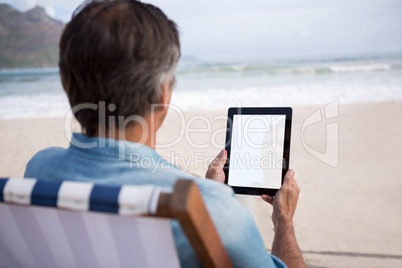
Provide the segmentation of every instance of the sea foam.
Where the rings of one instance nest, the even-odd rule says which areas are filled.
[[[402,101],[402,56],[391,57],[310,59],[265,61],[261,60],[238,62],[208,62],[196,60],[186,61],[181,61],[177,70],[177,85],[173,91],[172,104],[184,110],[225,110],[229,107],[236,106],[286,106],[309,105],[323,105],[338,100],[340,104],[385,101]],[[70,109],[69,104],[61,85],[57,68],[0,70],[0,119],[29,118],[63,117],[67,115]]]

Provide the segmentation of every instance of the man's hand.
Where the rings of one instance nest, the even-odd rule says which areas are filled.
[[[208,169],[206,173],[206,178],[223,183],[225,182],[225,175],[223,169],[227,159],[227,154],[226,150],[221,150],[221,151],[218,155],[209,165]]]
[[[300,191],[300,189],[294,178],[295,171],[289,170],[285,176],[283,185],[278,191],[274,198],[266,195],[262,195],[263,200],[273,205],[272,221],[273,221],[275,233],[272,249],[272,254],[279,258],[289,267],[305,267],[305,263],[298,246],[296,240],[293,225],[293,219]]]
[[[267,195],[262,195],[262,199],[267,202],[273,205],[273,210],[272,219],[275,229],[279,223],[293,223],[293,218],[297,204],[300,191],[300,189],[296,182],[294,178],[295,170],[290,169],[285,176],[283,185],[278,191],[275,196],[275,198]]]

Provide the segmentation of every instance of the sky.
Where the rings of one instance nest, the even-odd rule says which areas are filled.
[[[222,60],[280,58],[323,56],[362,55],[372,53],[385,53],[402,52],[402,0],[283,0],[279,1],[267,0],[207,0],[199,1],[177,0],[150,0],[145,2],[151,3],[161,8],[179,27],[183,55],[209,60]],[[50,16],[64,22],[68,22],[73,11],[82,2],[78,0],[0,0],[0,2],[7,3],[22,11],[26,11],[36,5],[42,6]]]

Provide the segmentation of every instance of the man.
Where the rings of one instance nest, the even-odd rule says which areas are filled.
[[[178,178],[193,180],[197,183],[212,219],[235,267],[283,267],[281,260],[290,267],[304,267],[304,262],[295,239],[292,220],[300,191],[294,179],[294,174],[292,170],[287,173],[283,185],[274,199],[268,196],[261,197],[274,206],[272,218],[275,229],[275,235],[272,252],[276,257],[267,253],[255,223],[251,216],[235,198],[231,188],[223,184],[223,164],[226,160],[226,152],[223,150],[207,171],[207,179],[201,179],[187,174],[165,160],[155,152],[155,133],[161,125],[167,112],[175,80],[175,68],[180,56],[180,44],[176,25],[157,7],[132,0],[119,1],[99,1],[87,2],[75,12],[71,21],[66,25],[60,41],[60,60],[59,64],[62,83],[76,118],[82,126],[83,134],[74,133],[69,148],[48,148],[36,154],[27,165],[25,177],[56,181],[67,180],[88,181],[93,183],[115,185],[131,184],[135,185],[148,184],[155,184],[170,192]],[[172,228],[180,261],[183,267],[198,267],[199,263],[191,247],[177,222],[172,220]],[[149,165],[141,165],[145,159]]]

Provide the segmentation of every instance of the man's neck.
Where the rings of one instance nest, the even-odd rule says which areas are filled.
[[[150,115],[143,117],[142,123],[137,122],[134,124],[127,127],[123,130],[119,130],[118,128],[113,127],[108,129],[104,132],[100,131],[95,134],[96,136],[108,138],[117,140],[121,140],[143,144],[152,148],[155,149],[156,137],[156,132],[160,125],[158,120]]]

